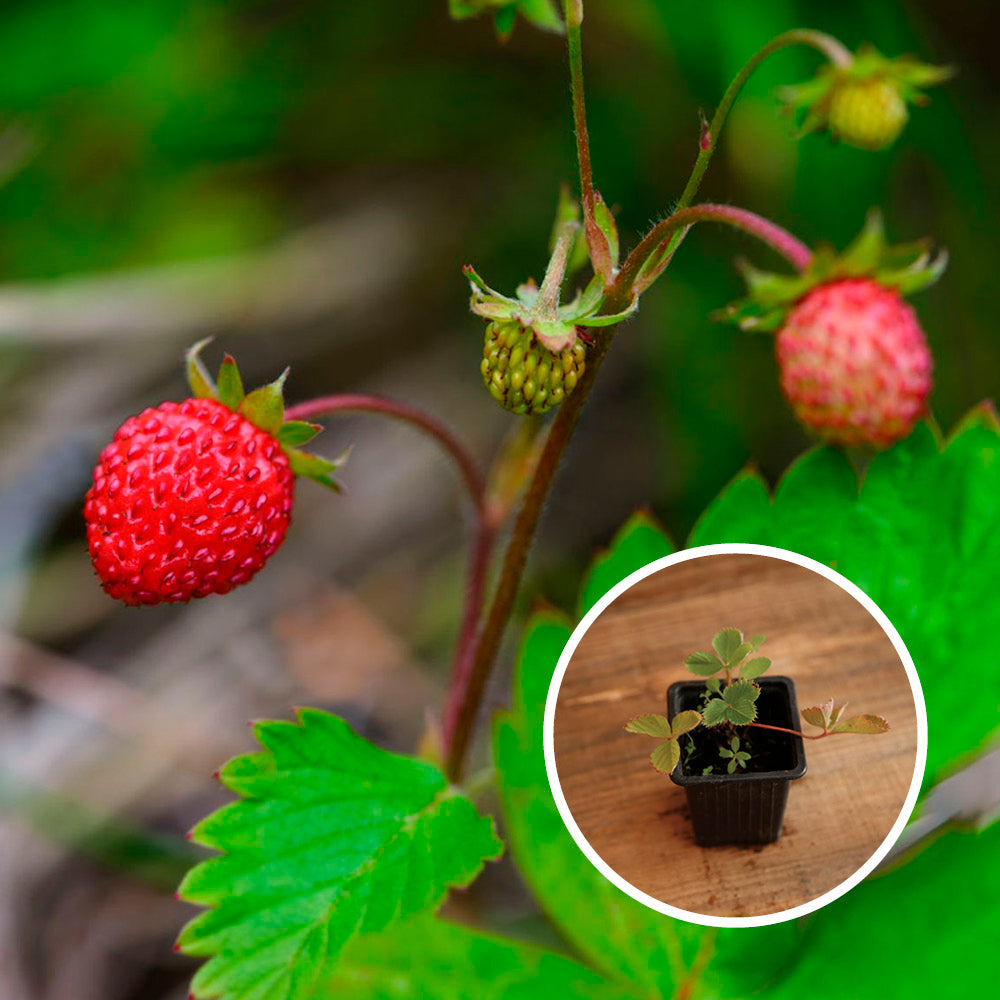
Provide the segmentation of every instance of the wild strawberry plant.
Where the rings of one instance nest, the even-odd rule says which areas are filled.
[[[925,340],[903,296],[931,282],[944,265],[921,245],[888,248],[874,222],[845,254],[810,248],[782,227],[744,208],[695,201],[733,103],[756,67],[787,46],[807,46],[826,60],[815,79],[787,95],[805,131],[828,128],[845,141],[873,149],[893,141],[921,89],[944,78],[937,68],[850,50],[825,33],[796,29],[779,35],[750,58],[691,142],[695,164],[674,208],[625,254],[614,217],[593,179],[584,99],[581,0],[450,0],[454,17],[491,13],[502,36],[521,19],[567,37],[579,171],[579,201],[560,199],[549,267],[540,286],[525,282],[511,297],[495,291],[469,266],[473,312],[487,321],[481,374],[493,399],[529,421],[485,474],[453,431],[407,403],[366,395],[335,395],[284,407],[278,383],[247,395],[229,358],[214,383],[192,355],[192,400],[132,418],[102,456],[86,506],[94,566],[109,592],[138,604],[201,597],[248,581],[282,542],[293,505],[292,473],[326,483],[338,464],[296,451],[317,430],[316,419],[347,411],[387,415],[431,436],[454,461],[470,497],[475,527],[453,674],[439,722],[424,741],[426,759],[391,755],[353,733],[344,721],[313,708],[254,728],[261,750],[228,763],[218,777],[238,798],[197,825],[193,839],[219,852],[190,871],[179,896],[205,909],[181,933],[178,949],[204,961],[191,986],[194,997],[248,1000],[406,996],[743,997],[768,985],[770,996],[842,996],[842,981],[828,972],[844,953],[844,928],[864,926],[890,886],[899,922],[913,922],[926,906],[955,913],[964,868],[935,848],[903,870],[841,899],[809,924],[717,932],[660,916],[627,898],[583,862],[559,819],[546,783],[540,743],[543,697],[571,623],[550,610],[532,618],[523,640],[511,708],[493,721],[493,758],[506,847],[571,953],[457,926],[433,914],[449,890],[466,885],[503,849],[491,819],[463,780],[484,692],[514,605],[535,528],[561,457],[620,324],[634,313],[696,223],[717,222],[756,237],[784,257],[790,272],[775,277],[748,270],[749,299],[727,311],[743,327],[776,331],[782,387],[799,419],[828,443],[880,449],[860,483],[855,468],[836,446],[812,451],[789,471],[773,495],[755,472],[741,474],[706,513],[688,542],[737,541],[783,545],[835,566],[877,600],[921,657],[931,725],[930,781],[995,727],[994,699],[970,700],[967,686],[944,684],[956,652],[985,669],[982,685],[998,685],[993,631],[973,628],[971,611],[994,594],[979,558],[1000,558],[1000,518],[992,501],[1000,489],[1000,431],[990,410],[979,410],[945,443],[925,416],[931,370]],[[869,966],[865,989],[898,994],[926,986],[926,963],[989,932],[982,907],[971,906],[958,938],[938,921],[907,968],[887,970],[883,929],[851,941],[852,963]],[[632,520],[583,583],[583,607],[632,570],[674,547],[648,516]],[[997,834],[991,833],[966,853],[981,861]],[[1000,891],[993,868],[975,891]],[[503,557],[493,557],[502,530],[509,537]]]
[[[746,638],[740,629],[729,627],[721,630],[712,639],[712,651],[695,651],[685,659],[685,666],[694,676],[706,678],[699,711],[686,709],[670,719],[658,714],[636,716],[625,725],[626,731],[662,739],[650,756],[654,768],[669,775],[681,759],[682,737],[687,746],[697,728],[724,728],[730,739],[719,751],[729,773],[745,768],[752,758],[745,743],[750,735],[747,730],[756,728],[786,733],[794,737],[815,740],[838,734],[877,734],[887,732],[890,726],[883,717],[868,714],[842,718],[845,705],[835,706],[832,698],[820,706],[803,709],[801,713],[806,722],[821,730],[819,734],[805,734],[797,730],[760,722],[756,710],[761,688],[754,682],[771,667],[771,659],[755,655],[766,638],[758,634]],[[714,773],[710,766],[704,773]],[[718,674],[726,675],[723,682]]]

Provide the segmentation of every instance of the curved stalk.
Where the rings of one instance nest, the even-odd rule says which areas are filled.
[[[697,222],[712,221],[725,224],[754,236],[770,246],[800,272],[807,268],[812,258],[812,252],[804,243],[775,223],[747,210],[726,205],[702,204],[677,211],[654,226],[631,252],[622,267],[613,288],[625,302],[629,300],[635,284],[646,261],[676,234],[685,232]]]
[[[465,594],[453,669],[452,689],[461,687],[470,669],[477,628],[485,596],[487,567],[496,535],[496,528],[488,500],[485,479],[474,458],[462,443],[445,425],[418,408],[401,402],[367,394],[343,394],[317,398],[289,407],[284,416],[289,420],[306,420],[338,413],[357,412],[375,413],[407,423],[434,439],[454,462],[472,500],[475,514],[475,535],[470,549]]]
[[[725,92],[710,122],[703,129],[698,154],[692,172],[681,196],[675,207],[675,211],[689,206],[697,194],[717,145],[719,136],[734,103],[743,87],[758,67],[776,52],[786,48],[800,45],[810,47],[824,54],[832,64],[839,67],[849,66],[853,59],[852,54],[839,40],[823,32],[807,29],[792,29],[777,36],[756,52],[739,71]],[[679,231],[673,237],[666,253],[672,253],[683,237],[683,231]]]

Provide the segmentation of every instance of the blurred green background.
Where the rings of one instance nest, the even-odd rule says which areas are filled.
[[[211,722],[223,734],[237,717],[283,710],[295,697],[336,706],[388,745],[411,747],[446,673],[461,588],[458,490],[446,465],[403,430],[348,420],[319,440],[330,455],[354,439],[345,497],[334,502],[303,486],[294,535],[262,578],[225,602],[132,615],[114,607],[94,583],[84,548],[79,506],[100,443],[128,412],[183,393],[179,361],[184,346],[210,333],[238,357],[248,382],[262,382],[291,362],[290,398],[368,388],[422,403],[463,430],[484,461],[515,421],[492,403],[478,377],[483,327],[469,312],[460,266],[471,260],[494,287],[508,291],[530,274],[540,279],[559,184],[576,176],[563,40],[520,23],[509,43],[499,46],[488,19],[452,23],[445,0],[285,2],[32,0],[0,7],[0,521],[0,626],[31,646],[6,653],[0,708],[7,765],[27,782],[94,799],[94,761],[66,734],[61,712],[80,713],[92,680],[103,693],[93,724],[121,733],[121,706],[139,690],[184,714],[206,701],[206,672],[230,699]],[[996,388],[1000,341],[996,334],[998,99],[994,4],[848,0],[823,5],[797,0],[588,0],[584,37],[594,174],[629,246],[678,197],[696,153],[699,108],[710,113],[731,77],[756,48],[787,27],[808,26],[958,69],[887,153],[867,154],[814,135],[794,142],[774,89],[809,77],[820,61],[810,50],[780,52],[757,74],[737,105],[701,194],[766,214],[810,242],[847,243],[872,205],[881,205],[892,241],[930,236],[952,255],[944,279],[915,302],[937,362],[933,409],[945,430]],[[708,502],[748,460],[773,480],[809,444],[780,399],[770,341],[711,322],[708,314],[740,294],[735,258],[779,266],[764,248],[724,230],[694,230],[669,271],[618,337],[547,509],[526,590],[569,606],[588,558],[637,505],[648,503],[678,541]],[[102,809],[174,835],[220,799],[202,784],[121,790],[136,761],[128,752],[107,762]],[[158,923],[151,944],[96,946],[95,996],[151,996],[164,943]],[[245,734],[234,728],[230,742],[207,742],[192,770],[205,775]],[[361,681],[331,682],[328,661],[349,656]],[[55,690],[62,744],[39,723]],[[49,689],[24,665],[25,649],[56,673]],[[356,637],[351,651],[322,645],[336,631]],[[178,996],[187,967],[159,971]],[[84,882],[104,900],[128,884]],[[38,869],[48,885],[66,872],[53,859]],[[83,702],[66,695],[64,668],[83,687]],[[73,896],[64,923],[94,910]],[[178,927],[178,911],[170,900],[161,926]],[[291,681],[275,680],[274,647]]]

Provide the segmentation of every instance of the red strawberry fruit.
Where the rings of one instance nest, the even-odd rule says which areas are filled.
[[[101,453],[84,506],[90,556],[106,593],[131,605],[184,601],[214,593],[224,593],[251,579],[284,541],[292,510],[296,472],[334,487],[330,474],[337,465],[292,447],[314,436],[319,428],[299,421],[284,423],[281,387],[284,379],[245,395],[235,363],[227,355],[216,387],[196,357],[200,344],[188,355],[188,371],[196,396],[180,403],[166,402],[125,421]]]
[[[948,257],[943,250],[933,257],[925,241],[893,246],[886,245],[880,214],[871,212],[862,231],[841,254],[823,245],[814,252],[808,266],[794,275],[769,273],[743,265],[749,295],[726,308],[720,316],[749,331],[776,332],[776,351],[782,389],[800,423],[813,434],[832,444],[884,448],[908,435],[919,418],[926,413],[933,368],[931,354],[914,312],[902,297],[930,286],[943,273]]]
[[[924,411],[932,383],[932,357],[912,308],[893,290],[870,278],[837,280],[814,288],[793,308],[777,334],[776,349],[782,388],[798,420],[817,436],[836,444],[884,447],[907,435]]]

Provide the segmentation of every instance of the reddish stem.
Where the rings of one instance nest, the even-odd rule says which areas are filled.
[[[344,394],[317,398],[289,407],[284,413],[287,420],[306,420],[336,413],[355,412],[375,413],[408,423],[433,438],[455,463],[472,499],[475,512],[475,537],[470,549],[464,605],[457,643],[449,699],[449,708],[445,717],[445,746],[449,743],[455,722],[451,705],[466,686],[474,657],[477,627],[484,601],[487,567],[496,535],[496,528],[488,502],[485,479],[474,458],[461,441],[442,423],[418,408],[405,403],[374,395],[362,394]]]
[[[785,733],[805,739],[813,739],[811,740],[821,739],[829,735],[835,735],[837,734],[826,731],[817,735],[810,735],[788,728],[753,722],[745,724],[746,726],[771,730]]]

